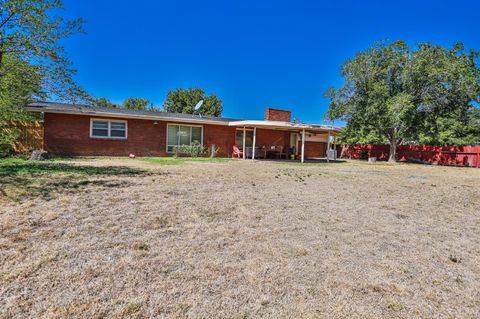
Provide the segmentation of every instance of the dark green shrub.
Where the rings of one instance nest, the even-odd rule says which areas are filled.
[[[182,145],[174,147],[173,151],[174,157],[181,156],[199,157],[205,153],[205,149],[200,143],[196,142],[195,142],[190,145]]]

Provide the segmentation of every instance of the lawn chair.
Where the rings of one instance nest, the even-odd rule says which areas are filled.
[[[233,149],[232,158],[236,157],[239,158],[243,158],[243,151],[239,149],[235,144],[233,147]]]

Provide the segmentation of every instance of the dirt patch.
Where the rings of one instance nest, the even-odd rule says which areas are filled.
[[[479,317],[480,306],[480,170],[405,164],[396,165],[355,162],[301,165],[267,162],[235,161],[216,163],[203,162],[163,166],[141,161],[113,159],[68,160],[65,164],[89,168],[89,172],[116,171],[112,174],[51,171],[52,181],[41,172],[30,172],[24,176],[17,172],[3,173],[2,178],[12,179],[8,187],[2,188],[8,195],[20,174],[26,190],[40,183],[58,183],[61,175],[70,186],[56,185],[48,197],[38,193],[14,199],[6,195],[0,212],[0,318],[70,317],[249,318],[322,318],[329,317],[358,318],[442,318]],[[123,175],[117,168],[137,173]]]

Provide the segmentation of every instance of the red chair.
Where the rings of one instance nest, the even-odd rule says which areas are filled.
[[[233,148],[232,158],[236,157],[239,158],[243,158],[243,151],[241,151],[238,147],[234,145]]]

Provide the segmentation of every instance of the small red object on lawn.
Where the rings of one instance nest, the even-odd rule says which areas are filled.
[[[136,157],[135,154],[129,154],[129,158],[134,159]]]

